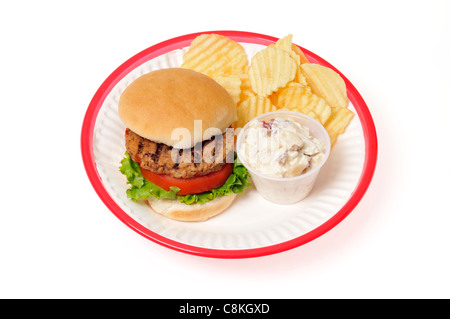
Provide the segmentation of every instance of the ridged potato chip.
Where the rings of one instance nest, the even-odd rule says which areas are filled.
[[[300,83],[304,85],[307,85],[306,79],[301,71],[300,65],[306,61],[308,61],[306,57],[302,51],[296,45],[292,43],[292,38],[294,37],[290,34],[280,39],[274,44],[269,45],[269,47],[273,46],[274,47],[279,48],[289,53],[290,56],[296,61],[297,67],[296,74],[293,81]],[[303,62],[302,61],[303,58]]]
[[[273,105],[277,107],[278,107],[278,101],[279,91],[276,91],[274,92],[270,95],[268,97]]]
[[[216,34],[202,34],[194,39],[191,43],[190,47],[187,52],[183,55],[183,62],[181,67],[197,71],[212,77],[236,75],[247,71],[248,65],[248,59],[244,48],[238,43],[224,36]]]
[[[296,74],[297,66],[295,60],[290,57],[289,53],[281,49],[274,47],[268,47],[256,53],[252,59],[249,74],[253,90],[259,95],[263,96],[267,96],[281,87],[284,87],[289,82],[293,80]]]
[[[292,43],[293,34],[290,34],[282,38],[281,38],[274,44],[269,45],[269,47],[273,46],[281,49],[289,53],[289,54],[295,61],[297,65],[296,75],[293,81],[307,86],[307,82],[305,76],[303,75],[300,67],[302,63],[310,62],[309,61],[299,47]]]
[[[292,40],[293,36],[294,35],[290,34],[280,39],[273,45],[269,45],[269,47],[272,46],[283,50],[289,53],[290,56],[294,59],[298,66],[299,64],[300,66],[300,57],[293,49]]]
[[[346,107],[331,107],[331,114],[324,126],[328,133],[330,138],[331,145],[334,145],[338,136],[344,132],[354,115],[355,114]]]
[[[348,107],[348,100],[345,82],[335,71],[327,67],[317,64],[306,63],[301,65],[301,69],[306,78],[308,84],[311,88],[313,93],[323,98],[333,107]]]
[[[241,103],[237,110],[238,120],[233,127],[237,128],[241,128],[248,122],[255,117],[265,113],[275,111],[276,108],[267,97],[264,97],[259,95],[255,95],[250,97]]]
[[[229,76],[220,76],[213,79],[221,85],[221,86],[225,88],[236,104],[240,101],[241,87],[241,78],[237,75],[233,75]]]
[[[309,111],[305,112],[300,112],[300,113],[304,114],[313,118],[319,122],[320,122],[320,119],[318,115],[312,111]],[[278,110],[294,111],[299,112],[298,110],[294,109],[284,108],[279,108]]]
[[[257,95],[256,94],[253,90],[249,76],[249,74],[247,73],[243,73],[239,75],[238,75],[241,80],[241,88],[240,86],[241,91],[240,96],[240,100],[238,104],[239,107],[240,103],[240,102],[244,101],[250,97],[253,96]]]
[[[297,83],[299,83],[305,86],[309,86],[308,85],[306,78],[303,74],[301,70],[301,65],[298,65],[297,68],[296,74],[293,81]]]
[[[279,98],[280,92],[281,92],[289,87],[298,87],[306,89],[310,91],[310,88],[305,85],[299,83],[294,80],[290,82],[289,82],[286,86],[274,92],[270,95],[267,97],[273,102],[271,103],[278,107],[282,107],[283,106],[279,104]]]
[[[290,52],[292,48],[292,42],[293,36],[294,35],[290,34],[286,36],[282,38],[281,38],[275,43],[275,47],[277,47],[286,51]]]
[[[278,95],[278,108],[282,109],[286,109],[296,111],[309,115],[313,112],[314,116],[313,117],[318,119],[320,123],[324,124],[327,121],[331,114],[331,108],[324,99],[321,98],[312,93],[309,88],[297,83],[292,83],[285,88],[281,89]]]
[[[299,56],[300,60],[300,64],[309,63],[310,63],[308,59],[304,53],[297,45],[293,44],[292,45],[292,50]]]

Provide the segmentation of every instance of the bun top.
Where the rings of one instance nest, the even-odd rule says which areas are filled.
[[[211,78],[196,71],[180,68],[170,68],[153,71],[143,75],[131,83],[122,94],[119,101],[119,115],[126,126],[139,135],[150,140],[179,148],[192,148],[196,143],[209,139],[220,131],[224,132],[231,124],[237,120],[236,105],[226,90]],[[198,120],[202,122],[195,122],[195,131],[194,133],[194,122]]]

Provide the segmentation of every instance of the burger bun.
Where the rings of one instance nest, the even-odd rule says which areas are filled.
[[[144,138],[178,148],[192,148],[195,144],[209,139],[218,133],[217,128],[222,134],[237,118],[236,104],[226,90],[218,83],[211,78],[201,73],[192,70],[180,68],[167,68],[153,71],[143,75],[132,82],[121,95],[119,102],[119,116],[126,126],[139,135]],[[185,138],[180,139],[180,135],[175,132],[181,128],[188,133]],[[195,121],[201,121],[201,130],[195,125]]]
[[[204,221],[219,214],[229,207],[237,195],[235,194],[224,196],[220,196],[212,200],[202,204],[197,203],[189,205],[182,203],[175,199],[156,199],[154,196],[146,200],[153,211],[164,216],[175,220],[189,222]]]

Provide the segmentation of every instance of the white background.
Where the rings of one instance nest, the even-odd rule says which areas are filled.
[[[64,1],[11,1],[0,4],[1,172],[0,244],[0,297],[5,298],[438,298],[450,298],[450,97],[450,1],[424,1],[239,1],[218,1],[78,1],[71,4]],[[373,116],[379,139],[378,165],[370,187],[357,208],[335,228],[308,244],[280,254],[250,259],[227,260],[198,257],[170,250],[140,236],[117,219],[97,196],[87,177],[81,160],[80,139],[82,121],[90,100],[107,76],[124,61],[144,49],[163,40],[191,32],[226,29],[257,32],[279,37],[292,33],[295,42],[326,59],[346,75],[363,96]]]

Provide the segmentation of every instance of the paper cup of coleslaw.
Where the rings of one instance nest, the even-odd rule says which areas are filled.
[[[278,204],[294,204],[306,198],[311,191],[322,167],[327,160],[330,152],[330,140],[327,132],[320,122],[302,113],[291,111],[276,111],[263,114],[253,119],[246,124],[239,133],[237,138],[236,149],[239,159],[250,172],[253,184],[260,195],[268,201]]]

